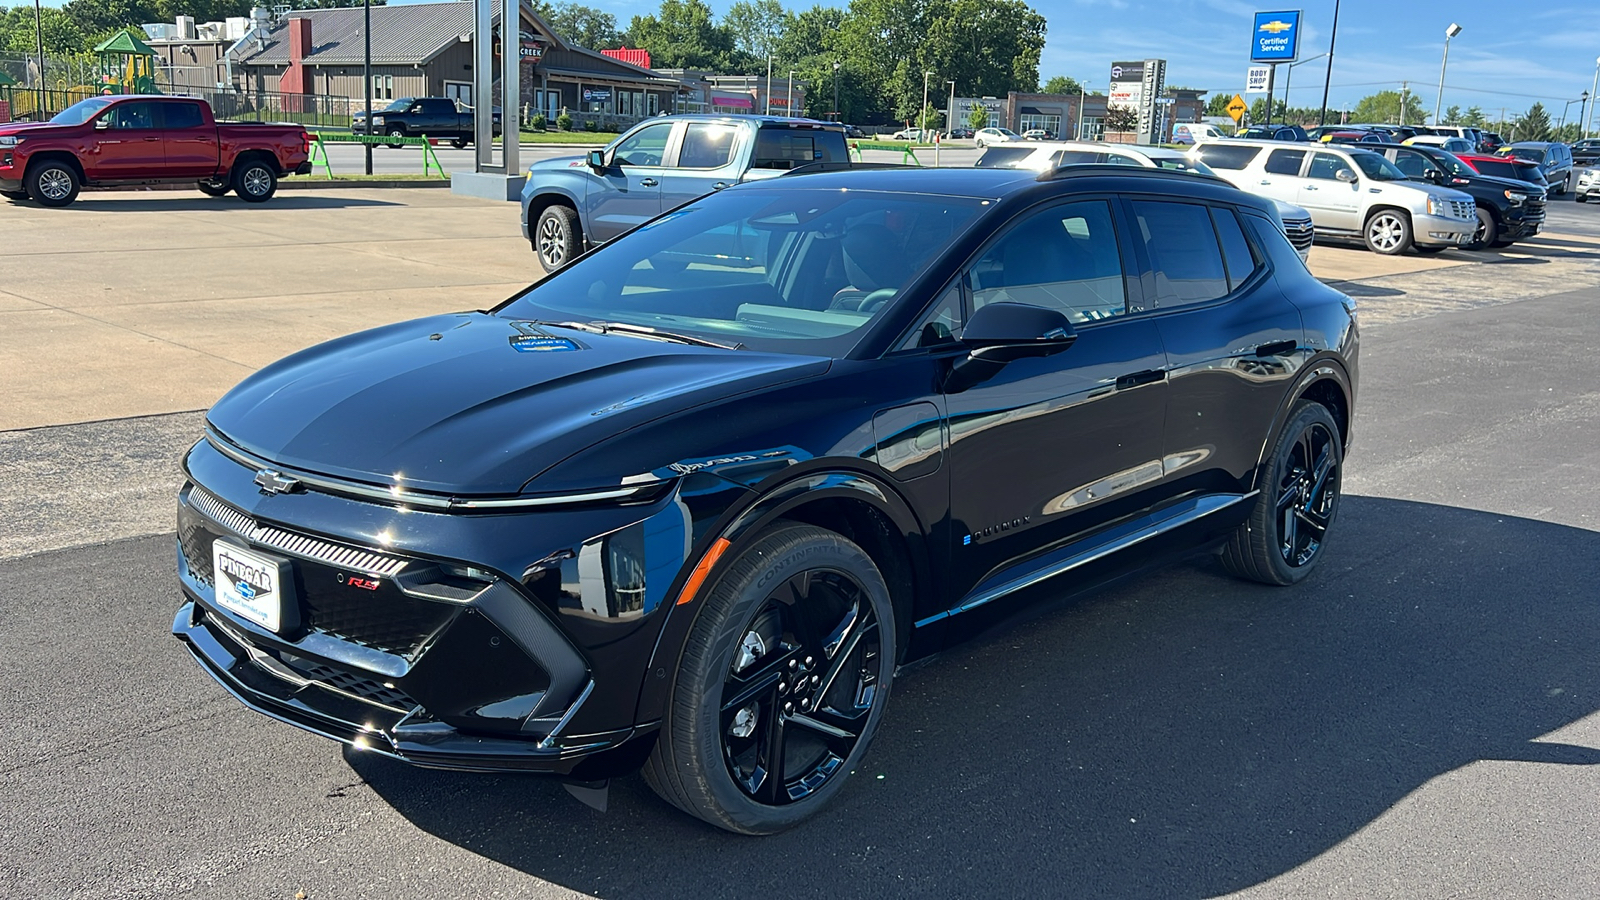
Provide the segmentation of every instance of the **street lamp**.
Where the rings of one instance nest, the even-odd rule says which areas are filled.
[[[1083,140],[1082,132],[1084,115],[1084,107],[1086,102],[1087,88],[1088,81],[1080,82],[1080,102],[1078,108],[1078,112],[1077,121],[1075,129],[1075,139],[1079,140]]]
[[[40,0],[35,0],[36,14],[36,37],[39,66],[38,71],[38,82],[36,86],[38,90],[38,105],[35,117],[42,115],[46,109],[45,60],[42,38],[42,12]]]
[[[792,103],[793,95],[793,84],[796,70],[789,70],[789,74],[786,89],[786,111],[790,116],[794,115]]]
[[[948,79],[947,83],[950,89],[949,94],[949,103],[947,107],[946,114],[945,131],[948,133],[954,130],[955,126],[954,119],[954,109],[955,90],[956,82]]]
[[[1590,96],[1595,97],[1597,101],[1597,105],[1600,105],[1600,57],[1596,58],[1596,66],[1595,79],[1591,89]],[[1594,108],[1591,106],[1588,117],[1585,121],[1584,136],[1588,138],[1590,131],[1589,125],[1594,115]]]
[[[1330,55],[1327,53],[1323,53],[1315,56],[1287,64],[1287,69],[1283,101],[1285,105],[1286,119],[1288,109],[1289,89],[1292,82],[1292,72],[1294,67],[1315,61]],[[1271,104],[1269,96],[1269,120],[1270,122]]]
[[[933,73],[930,69],[924,72],[924,85],[922,102],[922,106],[919,112],[919,129],[922,133],[926,131],[926,121],[927,101],[929,78]],[[919,140],[925,140],[925,135],[919,134]]]
[[[1444,87],[1445,74],[1447,65],[1450,40],[1461,32],[1462,27],[1455,23],[1451,23],[1446,30],[1438,93],[1436,100],[1436,108],[1432,123],[1436,125],[1440,124],[1440,113],[1442,106],[1442,94]]]
[[[839,61],[835,60],[832,64],[833,74],[833,90],[834,96],[833,109],[835,121],[842,121],[842,113],[839,107],[839,86],[838,82],[841,65]]]
[[[1580,98],[1566,101],[1561,119],[1558,125],[1558,130],[1564,128],[1565,120],[1570,109],[1571,103],[1587,101],[1589,96],[1588,92],[1583,92]],[[1580,108],[1580,115],[1582,111]]]
[[[764,114],[770,116],[771,112],[771,87],[773,68],[773,58],[770,54],[768,57],[768,69],[766,83],[766,94],[764,108]]]
[[[1324,92],[1318,123],[1319,127],[1326,124],[1327,107],[1329,90],[1331,83],[1331,69],[1333,61],[1337,32],[1337,27],[1340,5],[1339,0],[1335,0],[1335,6],[1328,55],[1328,60],[1325,72]]]

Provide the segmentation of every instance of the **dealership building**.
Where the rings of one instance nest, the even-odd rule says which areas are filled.
[[[989,127],[1006,127],[1018,133],[1041,128],[1061,139],[1101,140],[1105,138],[1104,120],[1112,101],[1109,96],[1097,94],[1069,95],[1011,92],[1004,97],[970,98],[957,97],[949,120],[957,127],[967,127],[973,108],[980,106],[987,110]],[[1173,124],[1180,123],[1199,123],[1206,109],[1205,90],[1164,89],[1156,99],[1171,101],[1166,103],[1153,103],[1148,135],[1141,129],[1139,143],[1170,143]],[[1082,105],[1081,132],[1079,125],[1080,101]]]

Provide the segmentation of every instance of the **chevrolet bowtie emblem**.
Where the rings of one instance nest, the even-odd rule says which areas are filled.
[[[1258,30],[1277,34],[1289,30],[1293,27],[1291,24],[1278,20],[1275,20],[1261,24]]]
[[[290,493],[301,487],[300,480],[270,469],[261,469],[255,476],[254,481],[261,489],[263,493],[270,494]]]

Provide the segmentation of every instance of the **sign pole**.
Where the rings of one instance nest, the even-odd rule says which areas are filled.
[[[1321,110],[1319,114],[1319,126],[1325,125],[1329,90],[1331,83],[1331,71],[1333,63],[1340,3],[1339,0],[1335,0],[1335,7],[1326,66],[1324,92]]]
[[[1267,95],[1266,122],[1263,124],[1272,125],[1274,116],[1273,106],[1275,86],[1274,86],[1277,64],[1275,63],[1270,65],[1268,78]]]

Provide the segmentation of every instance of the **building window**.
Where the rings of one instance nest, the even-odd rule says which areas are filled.
[[[394,79],[392,75],[373,75],[373,100],[394,100]]]
[[[1020,117],[1020,131],[1025,132],[1030,130],[1041,129],[1056,137],[1061,135],[1060,127],[1061,119],[1060,115],[1034,114],[1025,114]]]
[[[1103,118],[1086,116],[1082,120],[1082,126],[1079,140],[1102,140],[1104,135],[1104,125]]]

